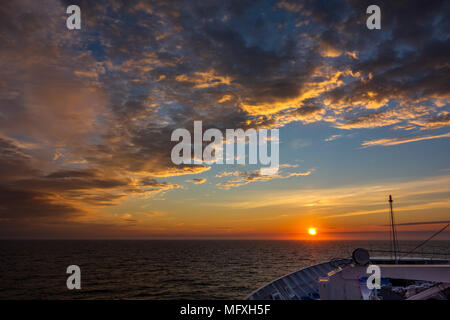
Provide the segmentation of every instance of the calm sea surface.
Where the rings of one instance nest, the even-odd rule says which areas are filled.
[[[360,247],[371,249],[390,250],[389,241],[319,241],[313,242],[301,241],[104,241],[0,241],[0,299],[241,299],[259,287],[281,276],[307,266],[337,258],[349,257],[355,248]],[[66,285],[66,267],[73,264],[81,267],[81,290],[67,290]],[[436,254],[449,253],[450,241],[433,241],[417,252],[420,254],[425,253]],[[415,246],[419,242],[400,242],[400,249],[404,251]]]

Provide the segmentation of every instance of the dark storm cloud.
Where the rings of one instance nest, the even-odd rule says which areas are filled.
[[[14,145],[12,141],[0,138],[0,175],[2,181],[9,181],[26,177],[32,176],[38,174],[38,170],[34,169],[29,166],[30,156],[21,151],[18,147]]]
[[[0,139],[0,163],[1,167],[0,184],[0,219],[7,221],[13,218],[20,220],[33,219],[60,219],[71,218],[85,214],[85,206],[106,206],[116,204],[118,200],[130,193],[153,193],[178,188],[179,185],[162,182],[158,182],[154,179],[147,179],[143,187],[151,187],[143,189],[133,184],[130,179],[111,174],[107,174],[99,170],[91,169],[76,169],[55,171],[46,175],[42,172],[31,168],[33,158],[11,141]]]
[[[81,212],[72,206],[55,202],[48,193],[30,190],[23,190],[11,188],[0,187],[0,202],[2,205],[0,208],[0,219],[21,219],[25,218],[30,219],[36,218],[59,217],[61,218]]]
[[[437,102],[438,108],[442,105],[439,100],[448,105],[449,93],[449,68],[448,59],[450,52],[449,34],[450,30],[448,21],[445,17],[450,11],[449,3],[445,1],[434,1],[430,4],[420,1],[397,1],[393,2],[380,2],[379,5],[382,9],[383,32],[379,32],[379,36],[374,38],[368,30],[361,29],[360,32],[354,33],[354,40],[358,40],[367,35],[372,42],[372,49],[369,43],[362,41],[362,48],[366,49],[366,56],[360,55],[360,59],[351,64],[353,71],[368,76],[364,81],[354,82],[336,88],[325,95],[331,105],[346,107],[368,106],[367,99],[374,101],[369,108],[385,106],[388,101],[397,101],[400,106],[408,104],[412,111],[417,108],[417,104],[428,105],[428,114],[419,114],[415,117],[410,117],[405,123],[414,126],[416,122],[424,122],[422,116],[430,118],[436,111],[433,105]],[[340,125],[344,126],[356,122],[364,122],[364,119],[356,118]],[[343,29],[344,34],[352,29],[346,23]],[[379,114],[376,110],[370,117],[374,118]],[[392,113],[396,113],[396,108],[389,107]],[[353,3],[359,7],[366,5],[363,1],[360,5]]]

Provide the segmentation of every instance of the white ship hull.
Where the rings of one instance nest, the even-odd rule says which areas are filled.
[[[251,293],[246,299],[249,300],[316,300],[321,299],[319,281],[320,279],[329,277],[329,274],[352,266],[352,259],[341,259],[327,262],[308,267],[284,276],[267,284]],[[424,291],[434,286],[438,289],[434,296],[442,298],[449,298],[444,295],[439,295],[439,293],[447,288],[446,284],[450,281],[450,260],[417,258],[406,258],[399,261],[397,265],[393,259],[387,258],[373,258],[369,263],[377,265],[395,265],[398,272],[402,273],[402,268],[408,268],[408,266],[414,266],[417,270],[421,266],[445,266],[443,270],[446,276],[438,282],[426,281],[408,280],[407,269],[403,269],[405,273],[404,283],[410,284],[404,288],[396,287],[395,283],[387,285],[390,279],[382,277],[382,284],[393,289],[390,295],[380,296],[380,299],[390,299],[395,298],[406,299],[408,294],[406,290]],[[364,283],[365,279],[360,279],[361,285],[361,299],[369,299],[370,293],[368,289],[364,290]],[[402,280],[397,277],[395,281],[397,284]],[[431,297],[428,295],[423,295],[424,300]],[[402,297],[400,293],[404,291],[406,296]],[[346,299],[344,294],[341,299]]]

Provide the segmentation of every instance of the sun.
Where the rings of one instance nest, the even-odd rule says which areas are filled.
[[[309,235],[314,236],[318,233],[317,232],[316,228],[309,228],[308,231]]]

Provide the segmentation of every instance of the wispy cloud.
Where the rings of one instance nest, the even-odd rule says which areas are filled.
[[[361,144],[365,147],[367,147],[380,145],[383,146],[391,146],[396,145],[413,142],[429,140],[435,139],[446,138],[450,137],[450,132],[448,133],[437,135],[430,135],[413,137],[401,138],[388,138],[373,140],[366,141]]]
[[[436,200],[428,200],[425,205],[422,199],[424,195],[434,195],[441,196],[446,193],[450,193],[450,175],[445,175],[420,180],[367,184],[331,188],[307,189],[294,190],[289,192],[281,192],[271,191],[266,194],[260,194],[250,197],[244,200],[239,200],[232,202],[222,203],[217,203],[217,205],[238,209],[252,209],[268,207],[289,208],[302,208],[324,213],[324,217],[331,217],[361,215],[380,212],[387,210],[384,208],[375,207],[379,205],[385,206],[387,195],[393,194],[396,199],[409,199],[403,207],[409,206],[407,210],[415,210],[435,208],[445,208],[450,207],[450,201],[445,198]],[[368,207],[370,207],[363,210],[355,210],[354,208]],[[335,212],[330,214],[330,209]],[[402,210],[398,208],[395,210]]]
[[[239,187],[255,182],[260,182],[272,180],[277,179],[287,179],[293,177],[307,176],[311,174],[314,170],[310,170],[305,172],[294,172],[283,174],[279,174],[265,175],[261,174],[260,170],[256,170],[252,172],[242,171],[243,172],[236,171],[229,174],[220,174],[215,177],[220,177],[233,176],[233,178],[224,182],[218,183],[217,186],[222,189],[227,189]]]
[[[324,141],[329,142],[330,142],[342,137],[344,135],[336,134],[338,135],[333,135],[325,139],[324,140]]]
[[[205,178],[192,178],[194,179],[186,180],[186,182],[189,182],[195,184],[202,184],[206,182],[208,180]]]

